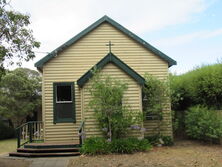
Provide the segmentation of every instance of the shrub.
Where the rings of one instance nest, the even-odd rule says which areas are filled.
[[[200,66],[193,70],[181,75],[170,75],[171,99],[172,108],[175,112],[173,119],[174,130],[174,134],[181,137],[191,136],[186,134],[185,123],[185,118],[187,110],[191,107],[198,105],[203,105],[215,110],[222,110],[222,70],[221,62],[217,64]]]
[[[112,141],[111,144],[111,152],[114,153],[131,153],[139,151],[147,151],[151,149],[151,145],[147,139],[144,139],[140,140],[136,138],[125,138],[123,139],[117,139]]]
[[[173,140],[171,136],[162,136],[162,139],[164,143],[163,145],[166,146],[172,146],[174,144]]]
[[[159,144],[161,144],[165,146],[172,146],[174,144],[173,141],[172,137],[170,136],[156,135],[152,135],[154,136],[147,136],[146,138],[151,144],[155,146]],[[160,141],[161,139],[161,143]]]
[[[208,107],[211,108],[218,110],[222,108],[222,86],[221,88],[222,82],[222,68],[221,64],[216,64],[212,65],[207,65],[199,67],[191,71],[181,75],[170,75],[171,95],[172,105],[172,109],[175,110],[187,110],[189,107],[200,104]]]
[[[99,154],[118,153],[132,153],[140,151],[147,151],[151,149],[151,145],[147,139],[144,139],[140,140],[136,138],[130,138],[116,139],[110,142],[104,139],[104,138],[93,137],[91,138],[86,139],[81,149],[81,152],[85,154],[94,155]]]
[[[15,136],[15,132],[13,128],[5,125],[1,120],[0,123],[0,140],[3,139],[13,138]]]
[[[215,139],[217,139],[222,136],[222,122],[218,116],[215,112],[215,111],[208,110],[206,107],[200,106],[194,106],[196,107],[191,107],[188,111],[185,118],[186,132],[188,136],[194,139],[197,139],[205,141],[211,141]]]
[[[185,137],[187,136],[185,130],[185,115],[186,111],[172,111],[172,120],[173,130],[174,136],[181,137]]]
[[[111,152],[114,153],[130,153],[134,152],[137,143],[133,143],[132,140],[126,139],[115,139],[117,140],[113,140],[111,144]]]
[[[160,119],[162,116],[162,111],[164,107],[164,105],[167,101],[166,97],[169,95],[169,91],[168,86],[169,88],[168,82],[160,80],[154,76],[147,74],[146,73],[144,77],[146,81],[146,84],[142,87],[143,94],[146,98],[146,100],[143,100],[143,111],[145,115],[153,114],[159,116]]]
[[[130,105],[124,103],[125,99],[123,97],[128,88],[127,83],[116,79],[106,74],[102,74],[95,71],[92,79],[91,80],[91,84],[88,89],[92,97],[89,104],[90,109],[92,109],[99,124],[99,126],[103,133],[105,138],[109,138],[110,140],[122,138],[126,136],[128,132],[131,125],[136,125],[141,124],[142,120],[142,113],[138,111],[131,110]]]
[[[82,152],[80,153],[92,155],[101,154],[106,154],[110,152],[110,143],[108,142],[103,138],[95,137],[90,137],[92,138],[87,138],[84,142],[83,146],[82,146],[80,151]]]
[[[147,139],[141,139],[143,140],[138,140],[137,149],[137,151],[147,151],[151,149],[152,147],[152,145],[150,143]]]

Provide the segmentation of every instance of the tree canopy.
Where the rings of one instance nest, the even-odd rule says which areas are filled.
[[[32,115],[34,111],[39,111],[41,106],[41,78],[38,72],[36,71],[25,68],[18,68],[13,71],[9,71],[3,76],[1,81],[0,84],[0,116],[1,116],[8,119],[13,123],[14,127],[15,127],[23,123],[28,115]]]
[[[40,43],[36,41],[32,34],[32,30],[28,27],[30,23],[30,16],[21,13],[16,11],[12,10],[10,5],[8,1],[6,0],[0,0],[0,78],[5,73],[5,69],[4,64],[10,65],[14,63],[15,59],[16,57],[17,62],[15,62],[19,65],[20,65],[22,61],[29,61],[29,60],[34,58],[35,56],[33,49],[39,47]]]

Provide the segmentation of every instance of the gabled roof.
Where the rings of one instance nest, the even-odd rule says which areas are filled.
[[[109,63],[112,63],[119,67],[121,69],[134,79],[141,85],[143,85],[145,83],[145,79],[132,69],[126,64],[122,61],[116,56],[112,53],[110,52],[93,67],[77,80],[77,84],[81,87],[93,76],[93,74],[92,72],[94,68],[98,69],[102,69],[103,67]]]
[[[157,55],[167,62],[168,62],[169,66],[176,65],[176,61],[166,55],[148,43],[130,31],[124,27],[107,16],[105,15],[97,21],[88,27],[78,34],[62,45],[54,50],[50,53],[35,63],[35,68],[36,66],[39,70],[40,69],[42,68],[44,64],[57,55],[57,53],[61,52],[63,50],[76,42],[81,38],[83,37],[96,28],[100,25],[105,22],[107,22],[125,34],[139,43],[150,51]]]

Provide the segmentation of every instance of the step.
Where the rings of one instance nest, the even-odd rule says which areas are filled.
[[[79,144],[71,143],[28,143],[30,144],[26,144],[25,143],[24,148],[29,148],[42,149],[57,148],[79,148],[80,146]]]
[[[18,147],[17,152],[32,153],[48,153],[63,152],[79,152],[79,148],[19,148]]]
[[[37,157],[50,157],[65,156],[78,156],[81,154],[78,152],[69,152],[63,153],[65,152],[57,153],[31,153],[17,152],[16,152],[9,153],[9,156],[25,157],[34,157],[32,158]]]

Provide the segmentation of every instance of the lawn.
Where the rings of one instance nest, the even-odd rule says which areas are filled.
[[[222,167],[222,146],[218,145],[212,145],[190,141],[178,141],[174,146],[168,147],[154,147],[152,151],[132,154],[125,154],[121,155],[115,154],[109,155],[87,156],[84,155],[79,157],[76,157],[70,160],[68,167],[127,167],[184,167]]]
[[[12,152],[16,150],[17,146],[17,140],[15,139],[9,139],[5,140],[0,140],[0,163],[0,167],[27,167],[29,166],[31,162],[25,159],[21,159],[11,158],[4,157],[4,155],[2,154],[9,154],[7,153]],[[1,155],[2,155],[3,155],[2,158]]]
[[[6,140],[0,140],[0,154],[4,154],[10,152],[15,151],[17,147],[17,140],[15,139],[8,139]]]

